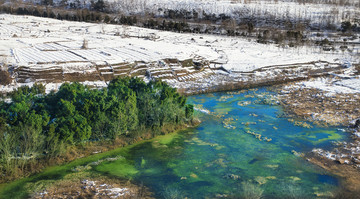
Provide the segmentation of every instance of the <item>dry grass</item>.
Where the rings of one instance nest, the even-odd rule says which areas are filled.
[[[68,176],[62,180],[54,182],[49,186],[47,186],[33,194],[31,198],[41,199],[52,198],[52,199],[59,198],[122,198],[126,199],[131,198],[141,198],[148,199],[153,198],[151,192],[145,187],[141,185],[135,185],[130,182],[106,177],[102,176],[98,176],[89,180],[84,179],[84,175],[88,175],[83,173],[83,174],[78,176],[74,175]],[[123,191],[124,195],[119,195],[115,194],[110,191],[112,189],[122,189],[126,187],[126,191]]]
[[[279,97],[286,111],[290,114],[319,124],[336,126],[337,125],[350,125],[352,121],[360,117],[360,110],[358,106],[358,102],[360,101],[360,96],[356,94],[335,94],[332,96],[326,95],[326,93],[322,91],[315,89],[311,89],[305,88],[299,89],[293,88],[295,89],[288,90],[279,95]]]
[[[6,85],[10,84],[12,80],[9,73],[7,72],[9,71],[0,70],[0,85]]]

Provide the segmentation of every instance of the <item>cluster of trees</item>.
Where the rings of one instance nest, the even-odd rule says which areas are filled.
[[[75,0],[71,1],[67,0],[63,0],[54,2],[54,0],[40,0],[42,1],[38,2],[40,5],[51,6],[56,6],[68,8],[77,9],[87,8],[87,4],[89,4],[88,8],[95,11],[103,12],[107,10],[108,6],[105,2],[104,0],[89,0],[91,1]]]
[[[96,22],[100,22],[103,21],[107,23],[110,22],[110,18],[107,14],[95,11],[91,11],[87,9],[83,9],[75,11],[69,10],[61,10],[43,7],[40,6],[36,7],[14,7],[6,5],[2,5],[1,7],[0,5],[0,12],[1,12],[20,15],[31,15],[41,17],[54,18],[54,19],[74,21]]]
[[[199,13],[195,10],[190,11],[185,9],[174,10],[172,9],[161,9],[160,7],[159,12],[163,12],[162,15],[164,18],[175,19],[192,19],[197,20],[199,16]]]
[[[349,32],[353,31],[356,32],[360,32],[360,25],[359,27],[360,21],[360,20],[359,18],[359,24],[355,23],[354,21],[353,25],[350,21],[345,21],[341,23],[341,27],[340,30],[345,33],[345,32]]]
[[[292,46],[305,44],[307,40],[306,30],[311,29],[317,30],[326,29],[334,31],[338,30],[351,35],[355,32],[360,32],[360,28],[355,20],[347,20],[339,24],[335,24],[339,20],[339,16],[344,19],[353,18],[353,14],[347,14],[343,11],[336,10],[332,10],[331,18],[325,13],[320,18],[316,16],[309,18],[305,12],[305,16],[291,16],[289,10],[283,13],[271,12],[263,8],[254,8],[248,9],[242,8],[236,9],[232,12],[223,12],[219,10],[193,9],[189,9],[187,5],[178,9],[162,8],[140,14],[136,12],[125,12],[132,9],[138,5],[140,10],[148,6],[143,0],[125,1],[120,4],[110,3],[106,1],[100,0],[87,1],[83,3],[75,3],[79,1],[70,1],[73,3],[80,4],[74,7],[70,5],[69,1],[63,0],[57,5],[63,5],[63,8],[50,7],[46,6],[42,7],[24,7],[13,8],[7,5],[0,6],[0,11],[15,14],[26,14],[44,17],[56,18],[62,20],[93,22],[102,22],[114,24],[135,25],[142,27],[169,31],[214,34],[218,34],[232,36],[241,36],[257,38],[258,43],[274,43]],[[51,0],[41,2],[45,5]],[[243,0],[242,3],[248,3]],[[77,8],[73,11],[71,8]],[[124,12],[118,11],[124,9]],[[63,9],[65,7],[71,9]],[[122,15],[116,14],[120,12]],[[315,21],[311,21],[313,17]]]
[[[144,23],[144,27],[148,28],[164,30],[168,31],[181,32],[192,32],[192,28],[191,30],[190,27],[188,23],[184,22],[177,22],[162,20],[162,22],[157,21],[159,20],[149,19]]]
[[[136,137],[147,131],[160,132],[161,128],[168,125],[175,126],[191,121],[193,113],[193,106],[186,103],[186,97],[179,95],[175,89],[160,81],[153,81],[147,84],[138,78],[126,78],[122,79],[115,79],[110,82],[107,88],[101,89],[92,89],[79,83],[65,83],[60,87],[58,92],[51,92],[45,96],[45,86],[36,83],[33,87],[21,87],[11,94],[11,104],[0,100],[0,171],[7,176],[22,172],[30,165],[41,159],[54,158],[65,152],[69,146],[83,144],[90,141],[111,140],[121,137]]]
[[[300,4],[325,4],[347,6],[355,6],[359,5],[359,2],[357,2],[354,0],[293,0],[295,3],[295,1]]]
[[[137,20],[136,16],[131,16],[133,17],[129,16],[121,16],[119,20],[117,21],[121,24],[126,25],[135,25],[137,24]]]
[[[107,14],[103,12],[95,11],[87,9],[79,9],[75,11],[73,10],[60,10],[55,8],[36,6],[38,7],[25,7],[27,6],[19,7],[14,7],[6,5],[0,5],[0,12],[21,15],[30,15],[34,16],[52,18],[56,19],[63,20],[86,22],[101,22],[114,24],[135,25],[137,24],[137,16],[128,16],[120,15],[122,16],[111,17]]]

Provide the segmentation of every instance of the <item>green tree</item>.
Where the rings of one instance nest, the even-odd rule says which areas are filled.
[[[79,83],[65,83],[60,87],[58,92],[51,92],[45,96],[45,86],[36,83],[33,87],[22,86],[10,94],[12,103],[0,102],[0,170],[4,173],[13,174],[17,169],[24,170],[24,167],[43,155],[47,158],[55,157],[65,152],[69,145],[81,144],[91,139],[96,140],[109,138],[114,139],[119,135],[133,136],[133,132],[142,133],[138,130],[158,129],[165,125],[173,125],[185,121],[193,115],[193,105],[186,105],[186,97],[179,95],[174,88],[161,81],[152,81],[147,84],[139,78],[118,78],[111,81],[108,87],[103,89],[91,89]]]
[[[86,140],[90,138],[91,134],[91,128],[87,121],[85,117],[79,114],[76,110],[76,108],[72,102],[65,100],[61,99],[60,101],[58,119],[57,117],[55,121],[57,125],[57,130],[60,134],[60,139],[67,143],[72,144],[78,143]]]
[[[15,157],[16,153],[16,148],[17,144],[16,139],[17,141],[16,136],[14,133],[10,132],[5,119],[2,117],[0,117],[0,167],[0,171],[5,174],[10,175],[15,171],[15,168],[13,164],[13,157]]]
[[[132,92],[128,97],[125,106],[125,113],[127,116],[127,122],[126,120],[127,126],[127,130],[135,130],[138,125],[138,113],[137,104],[137,100],[135,92]]]
[[[185,117],[188,118],[189,118],[193,115],[194,111],[194,106],[191,104],[187,104],[185,107]]]

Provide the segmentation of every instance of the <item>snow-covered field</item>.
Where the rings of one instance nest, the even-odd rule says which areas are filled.
[[[338,93],[360,93],[360,81],[359,77],[355,77],[351,79],[348,79],[338,80],[331,78],[321,78],[313,79],[308,81],[300,82],[296,84],[302,88],[315,88],[324,91],[328,93],[328,95],[332,95]]]
[[[233,37],[192,34],[184,34],[160,31],[134,27],[61,21],[52,19],[24,16],[0,15],[0,55],[7,60],[8,64],[15,65],[43,64],[45,68],[47,64],[62,62],[95,62],[102,61],[113,63],[140,61],[150,62],[168,58],[176,58],[180,60],[199,57],[212,62],[221,63],[227,70],[250,71],[265,66],[308,62],[320,60],[331,62],[358,61],[359,59],[356,55],[346,54],[339,52],[320,52],[316,49],[304,47],[298,48],[282,48],[275,45],[266,45]],[[88,49],[81,49],[84,38],[88,41]]]
[[[44,70],[52,68],[59,68],[65,72],[71,72],[90,73],[96,70],[96,66],[104,66],[102,74],[106,75],[112,73],[127,74],[138,72],[148,70],[159,77],[171,76],[167,81],[172,82],[203,78],[212,73],[209,68],[222,67],[229,71],[238,72],[250,72],[267,66],[284,65],[299,63],[306,63],[320,60],[330,63],[359,63],[359,46],[355,47],[353,53],[337,51],[326,52],[312,47],[301,47],[297,48],[279,47],[274,44],[262,44],[236,37],[209,35],[175,33],[127,26],[74,22],[28,16],[17,16],[0,14],[0,62],[15,68],[28,66],[28,70]],[[190,59],[208,62],[208,68],[202,71],[197,71],[192,67],[183,67],[177,63],[173,65],[164,63],[164,59],[172,59],[185,60]],[[137,68],[132,68],[130,72],[122,68],[120,64],[129,64],[137,62]],[[82,48],[85,39],[88,43],[87,48]]]

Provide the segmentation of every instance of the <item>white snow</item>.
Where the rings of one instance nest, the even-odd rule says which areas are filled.
[[[118,63],[140,61],[149,62],[169,58],[175,58],[182,60],[193,58],[198,58],[218,63],[228,70],[235,71],[251,71],[266,66],[309,62],[321,60],[331,62],[358,61],[360,57],[349,54],[321,52],[316,49],[306,47],[292,48],[284,48],[271,44],[267,45],[258,43],[240,38],[212,35],[184,34],[115,25],[94,24],[86,23],[62,21],[51,19],[28,16],[16,16],[1,14],[0,27],[6,29],[6,34],[0,34],[0,57],[5,57],[8,63],[13,65],[41,64],[45,66],[56,62],[85,62],[90,63],[102,61],[109,63]],[[88,42],[88,49],[81,49],[82,43],[85,38]],[[125,33],[127,37],[114,36],[118,33]],[[154,39],[150,40],[148,35],[155,35]],[[15,39],[11,36],[15,34],[19,34]]]
[[[202,108],[198,108],[194,107],[194,110],[199,111],[206,114],[209,114],[212,113],[208,110]]]
[[[329,96],[330,95],[337,93],[360,93],[360,82],[359,75],[358,77],[351,79],[346,79],[338,81],[332,78],[318,78],[307,81],[304,81],[297,84],[301,87],[309,88],[313,88],[328,92]]]
[[[327,52],[311,47],[299,47],[295,48],[281,47],[274,44],[262,44],[238,37],[232,37],[204,34],[177,33],[127,26],[64,21],[30,16],[17,16],[5,14],[0,14],[0,40],[0,63],[15,67],[27,67],[22,70],[53,70],[58,68],[64,73],[71,73],[75,72],[88,73],[96,71],[95,65],[100,66],[98,70],[101,74],[128,75],[130,64],[136,63],[136,67],[132,67],[131,73],[150,69],[155,77],[166,77],[173,86],[178,86],[178,81],[199,80],[214,72],[207,68],[202,72],[196,71],[191,67],[182,67],[175,64],[166,64],[163,60],[168,58],[181,60],[192,59],[199,61],[209,61],[212,68],[222,67],[229,71],[238,72],[253,72],[255,76],[253,80],[259,80],[281,73],[281,68],[291,64],[295,66],[299,63],[298,68],[293,68],[299,76],[304,75],[300,72],[305,68],[312,68],[321,69],[325,67],[336,67],[343,64],[359,63],[360,57],[356,52],[352,53]],[[340,81],[330,84],[326,84],[325,80],[315,80],[311,82],[303,83],[303,86],[318,88],[332,92],[359,92],[359,78],[355,80],[348,80]],[[0,91],[12,90],[22,84],[2,87]],[[270,70],[253,71],[264,67],[277,65]],[[58,89],[57,85],[49,84],[48,89]],[[82,48],[84,39],[89,43],[86,49]],[[94,87],[103,87],[106,82],[102,82]],[[241,75],[235,78],[244,79]],[[175,72],[177,77],[173,76]]]
[[[348,88],[358,92],[360,92],[360,79],[358,78],[354,78],[352,79],[347,79],[336,82],[335,81],[335,85],[336,85]]]

